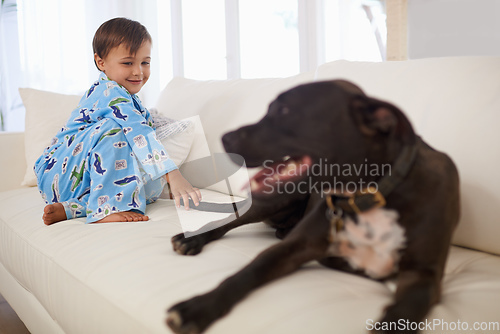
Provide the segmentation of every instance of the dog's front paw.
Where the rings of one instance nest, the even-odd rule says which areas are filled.
[[[166,323],[174,333],[179,334],[197,334],[202,332],[195,323],[185,323],[181,315],[178,311],[169,311],[167,316]]]
[[[186,238],[183,233],[173,236],[171,240],[173,247],[174,251],[182,255],[195,255],[200,253],[206,243],[202,235],[196,235]]]
[[[169,311],[167,315],[166,323],[174,333],[179,334],[194,334],[201,333],[201,332],[194,323],[190,324],[184,324],[181,316],[179,312],[175,311]]]
[[[174,333],[179,334],[196,334],[203,333],[210,324],[217,319],[220,312],[217,312],[217,306],[211,304],[206,295],[202,295],[177,304],[170,308],[167,312],[166,324],[171,328]]]
[[[413,314],[412,314],[411,310],[406,310],[402,305],[398,304],[394,304],[386,307],[384,316],[377,322],[377,326],[369,333],[376,334],[414,334],[419,333],[418,326],[414,326],[419,323],[415,321],[411,321],[407,318],[412,318]]]

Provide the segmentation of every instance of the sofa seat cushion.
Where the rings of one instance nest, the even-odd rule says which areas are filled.
[[[148,207],[149,222],[133,223],[85,224],[82,218],[47,226],[42,224],[41,215],[44,205],[36,188],[25,188],[0,193],[0,260],[8,271],[27,291],[31,292],[66,333],[170,333],[164,323],[167,308],[177,302],[209,290],[253,259],[259,252],[279,241],[274,238],[274,231],[263,224],[245,226],[231,232],[224,238],[206,246],[203,252],[196,256],[181,256],[172,251],[170,237],[182,231],[181,221],[171,200],[160,200]],[[328,269],[311,262],[296,273],[267,285],[251,294],[226,317],[209,328],[207,334],[262,333],[276,334],[285,333],[363,333],[370,319],[377,320],[383,307],[391,301],[393,283],[382,284],[375,281]],[[434,308],[427,318],[453,322],[487,322],[498,321],[498,309],[500,305],[500,257],[452,246],[444,280],[442,303]],[[221,194],[203,189],[204,200],[220,201]],[[200,214],[192,210],[192,216],[199,220]],[[217,214],[204,215],[213,220]]]

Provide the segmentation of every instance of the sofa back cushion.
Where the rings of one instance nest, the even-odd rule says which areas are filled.
[[[28,88],[19,88],[19,92],[26,110],[25,123],[25,147],[26,169],[24,179],[21,185],[28,186],[37,186],[37,181],[33,168],[36,161],[50,143],[51,139],[57,134],[67,121],[71,112],[79,103],[81,96],[73,95],[68,95]]]
[[[258,121],[266,114],[269,103],[273,100],[282,92],[297,85],[314,80],[314,72],[308,72],[296,76],[285,78],[255,79],[241,79],[218,81],[200,81],[183,78],[174,78],[165,88],[162,92],[155,107],[159,113],[175,119],[183,119],[187,117],[199,116],[201,129],[197,128],[197,134],[203,133],[204,137],[199,135],[195,139],[190,153],[186,160],[186,164],[181,169],[185,177],[197,186],[226,193],[231,193],[243,197],[247,195],[245,188],[249,178],[254,172],[241,168],[228,178],[229,160],[221,160],[218,154],[225,152],[220,138],[227,132]],[[206,168],[189,170],[189,162],[203,158],[211,154],[214,158],[210,164],[206,163]],[[213,180],[208,187],[205,181],[198,184],[196,180]],[[200,150],[199,148],[208,146],[208,150]]]

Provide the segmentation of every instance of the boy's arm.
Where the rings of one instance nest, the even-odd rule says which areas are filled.
[[[192,186],[182,175],[178,169],[170,172],[164,177],[169,184],[170,190],[172,196],[175,201],[176,207],[180,208],[180,199],[183,198],[184,206],[187,211],[189,208],[189,198],[191,198],[196,206],[198,206],[199,202],[202,198],[201,193],[199,189]]]

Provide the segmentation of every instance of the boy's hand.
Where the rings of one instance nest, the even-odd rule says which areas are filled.
[[[202,196],[200,191],[198,188],[194,188],[181,174],[179,170],[175,170],[166,174],[166,179],[169,184],[171,193],[175,202],[176,207],[179,208],[180,206],[180,199],[182,196],[183,200],[185,209],[189,211],[189,198],[191,198],[196,206],[198,206]]]

